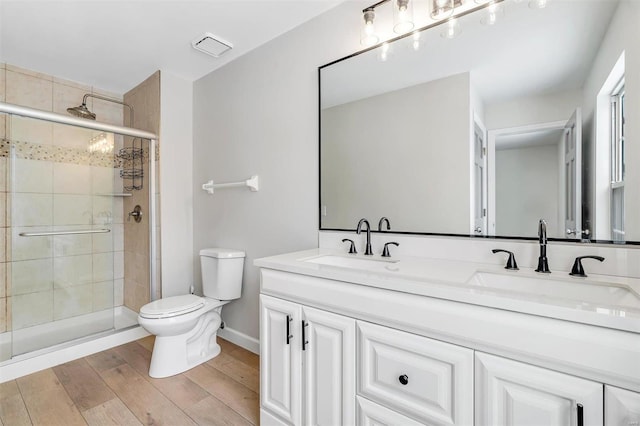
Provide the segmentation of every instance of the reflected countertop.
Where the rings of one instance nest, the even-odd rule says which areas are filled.
[[[529,268],[511,271],[492,264],[403,256],[383,258],[378,255],[366,256],[359,254],[348,254],[338,250],[317,248],[257,259],[253,262],[258,267],[379,288],[389,290],[512,311],[640,333],[640,280],[636,279],[591,274],[586,278],[570,277],[567,271],[552,270],[552,274],[540,274]]]

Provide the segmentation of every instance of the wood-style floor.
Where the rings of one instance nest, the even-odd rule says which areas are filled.
[[[219,338],[222,353],[212,360],[182,374],[163,379],[153,379],[147,376],[154,336],[145,338],[8,382],[0,384],[0,424],[7,426],[32,425],[162,425],[178,426],[187,425],[257,425],[259,421],[259,356]]]

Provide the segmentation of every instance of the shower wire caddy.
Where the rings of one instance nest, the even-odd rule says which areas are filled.
[[[123,160],[123,167],[120,171],[120,176],[124,181],[123,189],[127,191],[137,190],[141,190],[143,187],[144,167],[143,169],[144,155],[143,142],[141,138],[133,138],[131,147],[125,147],[120,149],[117,155],[119,159]],[[136,141],[139,141],[140,147],[136,147]]]

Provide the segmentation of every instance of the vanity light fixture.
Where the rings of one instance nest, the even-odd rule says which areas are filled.
[[[393,0],[393,31],[397,34],[403,34],[410,31],[414,28],[413,16],[413,3],[409,0]]]
[[[379,38],[376,34],[373,21],[375,17],[375,13],[374,6],[372,6],[363,10],[364,25],[361,36],[361,44],[364,46],[372,46],[378,43]]]
[[[362,10],[364,22],[360,39],[361,44],[366,47],[376,46],[380,48],[379,59],[384,62],[389,56],[389,46],[378,45],[381,41],[394,40],[411,36],[411,45],[414,50],[420,50],[420,31],[442,24],[441,37],[449,39],[457,37],[461,32],[461,28],[457,18],[478,11],[484,12],[481,16],[480,20],[483,25],[495,25],[504,14],[504,0],[426,0],[428,12],[423,15],[418,13],[417,24],[414,20],[413,3],[418,0],[381,0],[376,3]],[[376,17],[387,23],[393,13],[393,27],[380,33],[380,27],[374,30],[374,21]],[[549,0],[529,0],[529,7],[540,8],[544,7]],[[377,16],[376,12],[382,11],[377,8],[389,2],[392,10],[385,9]],[[392,29],[398,36],[391,34]],[[414,29],[418,27],[418,32]]]
[[[462,5],[462,0],[431,0],[430,3],[431,6],[430,15],[433,20],[443,20],[450,17],[453,13],[456,7]]]

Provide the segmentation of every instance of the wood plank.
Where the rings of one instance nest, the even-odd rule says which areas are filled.
[[[115,398],[91,409],[81,412],[87,422],[91,426],[137,426],[141,424],[134,415],[124,404],[120,399]]]
[[[260,377],[259,370],[251,367],[235,358],[230,355],[221,354],[206,363],[211,366],[252,390],[255,392],[259,392],[260,388],[259,383]]]
[[[0,383],[0,400],[16,395],[20,395],[20,391],[16,381],[12,380],[4,383]]]
[[[249,426],[253,424],[217,399],[210,396],[186,410],[187,414],[200,425],[225,426]]]
[[[240,414],[251,423],[257,424],[259,420],[259,398],[258,394],[245,386],[239,383],[225,374],[205,363],[194,368],[184,373],[190,379],[202,387],[218,399]]]
[[[110,370],[102,371],[101,376],[122,401],[143,424],[158,426],[165,425],[179,425],[183,426],[196,424],[189,417],[129,365],[123,364]]]
[[[80,425],[85,425],[87,424],[62,385],[57,378],[52,369],[48,369],[37,373],[22,377],[16,380],[29,415],[31,420],[34,425],[59,425],[63,426]]]
[[[15,426],[32,425],[26,406],[20,394],[20,393],[5,397],[0,400],[0,419],[3,424],[9,426]]]
[[[151,358],[151,353],[143,347],[135,342],[130,342],[130,343],[116,347],[112,349],[117,355],[144,377],[148,376]]]
[[[221,347],[223,352],[254,368],[259,369],[259,355],[252,352],[233,343],[221,338],[217,338],[217,342]]]
[[[149,377],[146,378],[158,390],[183,410],[193,406],[211,395],[183,374],[160,379],[156,379]]]
[[[95,369],[99,374],[105,371],[110,370],[118,366],[122,365],[126,363],[122,358],[117,355],[113,349],[108,349],[108,350],[96,353],[92,355],[85,357],[86,361]]]
[[[137,343],[145,348],[151,352],[153,349],[154,344],[155,340],[155,335],[151,335],[141,339],[139,339],[135,342]]]
[[[84,411],[95,407],[115,398],[115,394],[111,390],[85,359],[80,359],[54,367],[53,370],[78,409]]]

